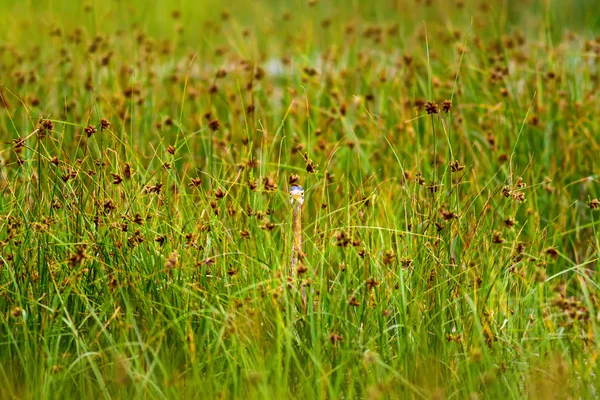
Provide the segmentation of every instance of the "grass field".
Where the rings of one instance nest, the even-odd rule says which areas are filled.
[[[101,1],[0,1],[0,399],[186,398],[306,399],[483,398],[587,399],[600,397],[600,271],[600,90],[600,12],[594,1],[355,0]],[[290,276],[293,238],[289,189],[295,183],[306,189],[302,213],[303,249]]]

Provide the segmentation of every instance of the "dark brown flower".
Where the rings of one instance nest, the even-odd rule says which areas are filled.
[[[308,267],[302,263],[299,263],[299,264],[296,269],[296,271],[298,275],[302,275],[308,272]]]
[[[101,118],[100,123],[101,130],[105,130],[109,128],[110,126],[110,122],[105,118]]]
[[[546,254],[555,259],[557,259],[559,255],[559,254],[558,250],[552,247],[550,247],[545,250],[545,252]]]
[[[123,174],[126,179],[130,179],[132,174],[130,163],[125,163],[125,165],[123,169]]]
[[[519,202],[521,202],[525,201],[525,195],[523,192],[519,191],[513,191],[512,194],[513,199]]]
[[[277,183],[275,181],[272,177],[266,177],[264,178],[263,179],[263,184],[264,190],[269,191],[273,191],[277,189],[278,187]]]
[[[433,183],[426,188],[432,193],[436,193],[439,189],[440,187],[441,186],[434,183]]]
[[[297,174],[291,174],[289,178],[289,184],[292,185],[296,185],[298,182],[300,178],[299,177]]]
[[[465,167],[458,162],[460,161],[456,161],[456,160],[451,163],[450,162],[450,166],[451,172],[457,172],[462,171]]]
[[[351,243],[351,239],[349,235],[346,231],[342,230],[335,232],[334,236],[336,240],[336,245],[340,247],[346,247]]]
[[[504,239],[502,239],[501,234],[500,232],[495,232],[493,233],[492,242],[496,244],[500,244],[504,242]]]
[[[265,220],[265,222],[259,227],[263,230],[271,232],[275,227],[275,224],[268,220]]]
[[[123,180],[120,175],[116,174],[111,174],[113,177],[113,181],[111,182],[115,185],[118,185],[123,182]]]
[[[329,337],[329,338],[334,346],[335,345],[340,341],[343,341],[344,339],[343,337],[335,333],[331,333]]]
[[[220,68],[216,73],[216,78],[219,79],[226,77],[227,73],[227,72],[224,68]]]
[[[218,188],[214,193],[216,199],[220,200],[221,199],[225,197],[226,193],[220,188]]]
[[[504,220],[504,222],[507,228],[511,228],[516,224],[515,220],[509,217],[508,218]]]
[[[199,178],[191,178],[191,183],[189,185],[190,188],[196,188],[200,186],[201,184],[201,179]]]
[[[258,185],[258,184],[255,179],[250,179],[248,182],[249,189],[252,191],[255,191],[257,189]]]
[[[209,120],[208,124],[210,128],[214,131],[216,131],[218,130],[220,126],[220,122],[216,119],[214,119],[210,121]]]
[[[433,101],[428,101],[425,105],[425,109],[428,115],[429,114],[438,114],[439,112],[439,110],[437,104]]]
[[[386,251],[383,256],[383,263],[386,265],[391,265],[396,259],[396,255],[394,251],[390,249],[391,250]]]
[[[144,221],[143,217],[138,213],[136,213],[132,220],[132,221],[138,225],[143,225]]]
[[[84,127],[84,131],[88,137],[92,137],[90,136],[98,131],[97,130],[96,127],[90,124],[85,128]]]
[[[178,256],[176,252],[172,252],[169,256],[165,263],[165,268],[168,269],[172,269],[176,267],[178,263]]]
[[[53,130],[54,129],[54,125],[52,121],[48,119],[46,119],[40,118],[38,122],[37,129],[37,136],[40,138],[45,138],[47,133]]]
[[[445,210],[441,210],[440,212],[443,219],[446,220],[451,220],[457,218],[457,214],[453,212]]]
[[[311,159],[308,159],[307,155],[305,153],[304,157],[306,162],[306,171],[309,173],[316,173],[318,168],[318,165],[315,165]]]
[[[369,290],[371,290],[379,285],[379,282],[374,279],[374,277],[370,277],[366,282],[367,288]]]
[[[442,109],[445,113],[449,113],[452,108],[452,101],[450,100],[444,100],[442,103]]]

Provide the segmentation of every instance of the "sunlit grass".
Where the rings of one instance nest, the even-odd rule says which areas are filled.
[[[0,2],[0,122],[0,398],[522,398],[593,398],[598,396],[599,284],[599,175],[598,64],[597,13],[586,2],[563,4],[423,0],[407,2],[318,1],[202,3],[78,2]],[[293,275],[289,276],[293,238],[289,188],[295,183],[304,187],[302,252]]]

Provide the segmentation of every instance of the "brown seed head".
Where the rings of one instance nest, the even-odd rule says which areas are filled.
[[[333,345],[336,345],[339,341],[343,341],[344,339],[343,337],[335,333],[331,333],[329,337]]]
[[[85,134],[86,132],[87,137],[92,137],[90,136],[96,132],[97,132],[97,128],[94,126],[90,124],[85,128],[84,129]]]
[[[208,125],[213,131],[217,131],[218,130],[220,126],[220,122],[216,119],[212,119],[214,120],[209,121]]]
[[[457,218],[457,214],[453,212],[445,210],[441,210],[440,212],[443,219],[446,220],[451,220]]]
[[[266,191],[272,191],[276,190],[278,186],[274,179],[271,177],[266,177],[264,178],[263,179],[263,186]]]
[[[306,163],[306,171],[309,173],[316,173],[317,171],[318,166],[315,165],[312,160],[307,160]]]
[[[557,259],[559,255],[559,254],[558,250],[552,247],[550,247],[545,250],[545,252],[546,254],[555,259]]]
[[[132,175],[132,172],[130,163],[126,162],[124,167],[123,170],[123,174],[126,179],[130,179]]]
[[[196,188],[200,186],[201,184],[201,179],[199,178],[191,178],[191,181],[189,185],[190,188]]]
[[[168,269],[172,269],[176,267],[178,263],[178,256],[176,252],[172,252],[169,256],[165,263],[165,268]]]
[[[100,123],[101,130],[105,130],[109,128],[110,126],[110,122],[105,118],[101,118]]]
[[[492,242],[496,244],[500,244],[504,242],[504,239],[502,239],[501,234],[500,232],[495,232],[493,233]]]
[[[442,109],[445,113],[449,113],[452,108],[452,101],[450,100],[444,100],[442,103]]]
[[[450,165],[451,172],[457,172],[462,171],[465,167],[465,166],[460,164],[459,161],[454,160]]]
[[[220,200],[221,199],[225,197],[226,193],[220,188],[218,188],[214,193],[216,199]]]
[[[370,290],[371,290],[379,285],[379,282],[374,279],[374,277],[370,277],[366,282],[367,289]]]
[[[440,112],[436,103],[432,101],[428,101],[425,105],[425,109],[428,115],[429,114],[437,114]]]
[[[123,182],[123,180],[121,176],[113,173],[114,174],[110,174],[113,176],[113,180],[112,182],[114,185],[118,185]]]

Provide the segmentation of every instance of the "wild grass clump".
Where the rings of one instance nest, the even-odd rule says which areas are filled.
[[[0,246],[0,393],[2,398],[524,398],[592,398],[598,396],[600,210],[600,118],[597,111],[600,44],[596,10],[585,2],[556,3],[532,1],[517,5],[498,1],[326,1],[182,2],[140,2],[0,2]],[[302,243],[294,247],[289,188],[303,186]]]

